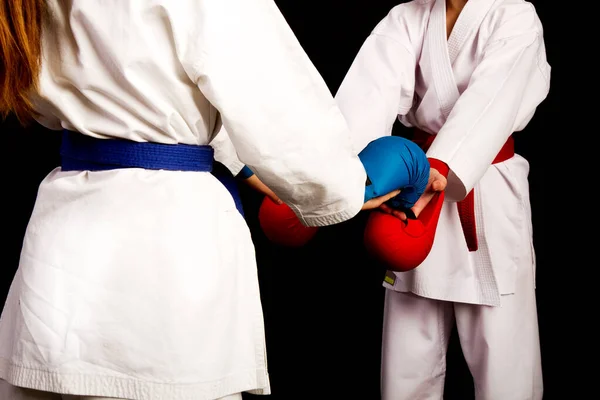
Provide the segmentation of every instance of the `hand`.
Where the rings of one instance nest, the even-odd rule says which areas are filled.
[[[397,195],[402,191],[398,190],[397,190],[392,192],[385,195],[373,198],[364,203],[362,210],[368,210],[377,208],[382,206],[383,204]]]
[[[274,202],[278,204],[283,204],[283,201],[267,186],[254,174],[248,178],[243,180],[246,184],[258,192],[270,198]]]
[[[447,180],[436,168],[431,168],[428,183],[424,192],[412,208],[413,213],[417,217],[428,204],[437,192],[444,191],[447,185]],[[404,221],[407,220],[407,216],[405,212],[393,209],[385,204],[381,204],[379,209],[384,212],[395,216]]]

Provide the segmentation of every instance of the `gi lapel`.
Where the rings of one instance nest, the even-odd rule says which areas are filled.
[[[495,0],[469,0],[466,4],[459,16],[452,30],[450,37],[448,38],[447,45],[451,64],[453,64],[460,50],[466,41],[480,26],[484,18],[490,10],[492,5],[497,1]],[[445,17],[445,0],[444,3],[444,19]]]
[[[452,65],[465,42],[470,36],[474,29],[478,29],[484,17],[496,0],[472,0],[468,1],[458,18],[449,38],[447,40],[446,27],[446,0],[436,0],[431,12],[425,37],[424,46],[430,60],[430,66],[437,96],[444,119],[448,117],[453,107],[460,95],[454,76]]]

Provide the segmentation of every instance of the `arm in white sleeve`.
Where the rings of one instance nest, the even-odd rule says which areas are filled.
[[[221,128],[217,134],[210,143],[214,150],[214,155],[215,161],[219,162],[225,166],[234,176],[238,175],[245,165],[240,160],[225,128],[221,124]]]
[[[294,210],[304,224],[308,226],[330,225],[350,219],[360,211],[364,202],[366,175],[363,165],[352,150],[348,127],[326,84],[302,48],[273,0],[189,0],[189,6],[197,9],[191,30],[179,31],[187,45],[179,50],[184,67],[206,97],[220,113],[225,127],[241,161],[255,172],[257,176]]]
[[[394,123],[399,115],[404,115],[411,109],[413,97],[415,78],[415,68],[416,60],[411,50],[399,40],[390,36],[376,33],[372,33],[363,44],[354,60],[336,94],[335,98],[350,127],[354,149],[357,154],[371,141],[391,134]]]
[[[351,132],[354,150],[358,153],[371,141],[391,134],[393,126],[399,115],[405,115],[412,107],[415,84],[416,59],[410,39],[409,29],[411,16],[407,12],[405,5],[400,5],[393,8],[377,25],[362,45],[340,86],[335,97],[339,107],[347,121]]]
[[[504,29],[500,28],[487,45],[482,60],[475,70],[468,86],[457,101],[446,122],[440,130],[428,151],[426,156],[444,161],[451,170],[447,192],[451,193],[451,199],[461,200],[470,192],[492,163],[494,158],[512,133],[523,128],[531,118],[536,108],[547,96],[549,89],[549,67],[546,63],[542,31],[535,23],[533,28],[514,32],[514,25]]]

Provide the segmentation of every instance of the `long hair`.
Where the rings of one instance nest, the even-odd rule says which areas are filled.
[[[35,114],[30,96],[32,92],[37,89],[39,75],[41,67],[41,41],[43,17],[45,10],[45,0],[0,0],[0,116],[4,119],[12,112],[22,124],[28,123]]]

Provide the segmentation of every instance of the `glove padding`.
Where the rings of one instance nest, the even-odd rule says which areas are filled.
[[[381,262],[391,271],[404,272],[414,269],[423,262],[428,255],[432,247],[439,218],[444,199],[444,192],[438,192],[423,210],[417,219],[410,219],[405,222],[394,216],[375,210],[370,215],[365,228],[364,237],[365,247],[370,254]]]
[[[367,174],[368,180],[365,192],[365,202],[373,198],[385,195],[400,188],[402,192],[386,203],[394,209],[408,210],[413,206],[425,190],[429,177],[429,163],[424,152],[418,145],[407,139],[396,136],[385,136],[370,142],[358,155],[364,166]]]
[[[265,196],[259,209],[258,217],[261,228],[266,237],[273,243],[282,246],[296,248],[304,246],[317,234],[318,227],[307,227],[302,224],[299,219],[289,206],[284,203],[278,204],[269,198]]]

